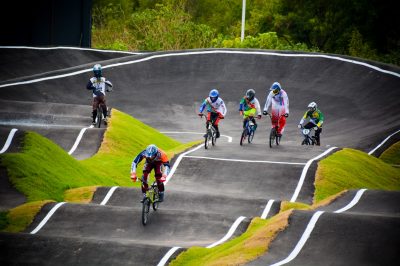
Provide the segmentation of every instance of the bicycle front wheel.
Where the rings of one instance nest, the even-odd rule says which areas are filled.
[[[147,223],[149,218],[150,206],[150,200],[149,198],[145,198],[143,202],[142,209],[142,224],[145,226]]]
[[[207,129],[205,140],[205,144],[204,142],[205,149],[208,149],[209,145],[210,134]]]
[[[243,143],[247,135],[247,129],[244,129],[242,133],[240,141],[240,145],[243,145]]]
[[[216,142],[216,132],[214,131],[212,131],[212,135],[211,140],[213,146],[215,146]]]
[[[97,109],[97,116],[96,127],[99,128],[101,127],[101,125],[103,114],[103,110],[101,106],[99,104],[99,107]]]
[[[276,136],[276,129],[274,128],[272,128],[270,132],[269,143],[270,148],[272,148],[272,146],[275,140]]]
[[[248,143],[251,143],[254,137],[255,131],[254,130],[250,130],[250,132],[248,138]]]

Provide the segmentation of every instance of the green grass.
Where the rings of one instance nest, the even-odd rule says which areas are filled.
[[[278,233],[288,226],[288,218],[291,212],[287,211],[266,220],[259,218],[254,218],[245,233],[233,239],[218,246],[209,249],[202,247],[190,247],[187,251],[183,252],[174,260],[170,264],[171,266],[184,265],[237,265],[246,263],[265,253],[267,250],[270,242],[275,238]]]
[[[42,201],[60,201],[87,202],[92,198],[94,191],[93,186],[139,186],[139,182],[133,184],[129,178],[132,159],[149,144],[153,143],[168,153],[170,159],[176,154],[198,143],[194,142],[183,144],[162,134],[132,117],[113,108],[112,117],[100,148],[96,155],[88,159],[81,161],[76,160],[60,147],[51,141],[34,132],[27,132],[23,138],[22,151],[18,153],[9,153],[0,155],[0,164],[6,168],[9,179],[16,189],[27,196],[27,203]],[[1,213],[0,222],[5,227],[9,214]],[[11,219],[10,224],[18,219]],[[25,210],[30,212],[29,205]],[[22,215],[23,210],[16,213]],[[138,173],[142,170],[139,166]]]
[[[400,166],[400,141],[394,144],[388,149],[381,154],[380,159],[389,164],[393,165]]]
[[[318,202],[330,196],[347,189],[358,189],[363,188],[385,190],[400,190],[400,169],[392,167],[392,166],[379,159],[360,151],[346,148],[333,154],[325,159],[320,161],[318,167],[316,175],[314,202]]]

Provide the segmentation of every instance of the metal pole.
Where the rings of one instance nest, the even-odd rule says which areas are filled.
[[[245,21],[246,5],[246,0],[243,0],[242,9],[242,18],[241,33],[241,42],[243,42],[244,36],[245,25]]]

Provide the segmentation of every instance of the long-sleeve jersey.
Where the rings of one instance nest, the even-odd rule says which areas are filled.
[[[221,98],[219,98],[214,102],[211,101],[210,97],[209,97],[204,100],[199,109],[199,111],[201,114],[204,110],[206,106],[207,108],[207,112],[211,112],[215,113],[219,112],[220,113],[224,116],[226,115],[227,109],[224,102]]]
[[[99,78],[99,79],[95,77],[92,77],[89,81],[87,85],[87,89],[93,91],[93,97],[100,96],[104,96],[106,93],[106,86],[112,87],[113,86],[111,82],[104,77]]]
[[[282,115],[286,113],[289,114],[289,101],[287,93],[282,89],[277,95],[274,95],[272,91],[268,94],[265,105],[263,110],[268,112],[268,109],[271,105],[272,112],[277,112]]]
[[[324,121],[324,116],[322,112],[318,109],[314,110],[316,111],[306,111],[304,115],[300,121],[299,124],[303,124],[304,120],[308,118],[311,120],[309,121],[320,127],[321,127]]]
[[[257,98],[252,99],[254,100],[248,101],[249,100],[245,97],[243,97],[240,102],[239,109],[239,111],[247,111],[254,108],[255,110],[256,108],[257,115],[261,115],[261,110],[259,102]]]
[[[158,149],[156,157],[152,160],[147,159],[145,156],[145,151],[147,150],[144,150],[136,156],[132,163],[131,168],[131,173],[134,172],[136,172],[136,168],[139,163],[144,159],[146,159],[146,163],[158,162],[162,162],[164,166],[168,167],[169,170],[170,166],[168,158],[165,152],[160,149]]]

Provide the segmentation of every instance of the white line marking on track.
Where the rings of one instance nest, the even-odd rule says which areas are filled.
[[[270,199],[267,204],[261,216],[262,219],[266,219],[266,218],[268,215],[273,204],[274,200]]]
[[[10,132],[5,143],[3,147],[0,151],[0,154],[4,153],[5,152],[6,152],[10,145],[15,134],[18,129],[14,128],[10,130]]]
[[[45,217],[34,230],[29,233],[31,234],[36,234],[48,221],[59,207],[60,207],[67,202],[61,202],[57,204],[56,204],[49,212]]]
[[[358,203],[363,194],[367,189],[362,189],[358,191],[353,199],[349,204],[344,207],[340,209],[335,211],[334,213],[340,213],[348,210],[354,206]]]
[[[203,135],[206,133],[192,132],[171,132],[167,131],[165,132],[161,132],[159,133],[168,134],[190,134]],[[221,137],[226,137],[228,140],[228,142],[232,142],[233,138],[232,137],[227,135],[222,135],[221,133]]]
[[[371,155],[379,148],[388,140],[393,136],[400,132],[400,130],[399,130],[395,132],[390,135],[386,138],[376,147],[367,154]]]
[[[176,250],[180,249],[182,247],[174,247],[170,249],[164,256],[157,265],[158,266],[163,266],[167,263],[169,258],[174,254]]]
[[[119,53],[135,55],[142,54],[144,53],[129,52],[127,51],[107,50],[95,49],[90,48],[72,47],[65,46],[49,47],[40,47],[22,46],[0,46],[1,49],[22,49],[41,50],[78,50],[91,51],[95,51],[109,53]]]
[[[260,163],[277,164],[298,165],[306,165],[306,163],[287,162],[271,161],[263,161],[253,160],[235,159],[217,158],[213,157],[195,156],[188,155],[183,157],[187,158],[204,159],[211,160],[228,161],[237,162],[256,163]]]
[[[279,266],[287,263],[295,259],[309,238],[319,218],[324,212],[325,211],[317,211],[312,217],[304,232],[299,241],[296,245],[294,249],[289,255],[288,257],[283,260],[273,264],[270,266]],[[334,213],[338,213],[346,211],[356,205],[359,201],[362,195],[366,190],[367,189],[362,189],[357,192],[357,193],[353,199],[349,204],[342,208],[334,212]]]
[[[143,58],[135,60],[119,63],[112,64],[103,66],[103,69],[120,66],[138,63],[147,61],[159,58],[167,57],[180,56],[197,55],[208,54],[234,54],[257,55],[263,55],[283,57],[303,57],[324,58],[342,61],[350,63],[364,66],[375,70],[384,73],[400,77],[400,74],[395,72],[385,70],[375,66],[353,60],[346,59],[334,56],[325,55],[319,54],[291,54],[255,51],[243,51],[221,50],[209,50],[205,51],[198,51],[178,53],[161,54],[153,55]],[[66,77],[80,74],[92,71],[92,68],[88,69],[77,71],[66,74],[59,75],[24,81],[6,84],[0,85],[0,88],[5,87],[25,84],[29,84],[38,82]]]
[[[165,184],[167,184],[171,178],[172,176],[175,172],[182,159],[185,155],[195,151],[199,149],[205,145],[203,143],[195,148],[181,154],[180,154],[178,158],[174,164],[164,183]]]
[[[103,200],[100,204],[101,205],[105,205],[111,197],[112,195],[118,187],[119,186],[115,186],[111,188],[108,192]]]
[[[308,170],[312,162],[319,159],[320,158],[331,152],[332,150],[338,148],[336,147],[331,147],[323,153],[313,158],[308,161],[303,169],[302,173],[297,186],[293,195],[290,201],[291,202],[295,202],[299,194],[303,184]]]
[[[68,153],[70,155],[75,151],[79,144],[83,136],[83,135],[88,128],[82,128],[73,146]]]
[[[232,236],[236,229],[239,225],[246,217],[242,216],[238,217],[231,227],[225,236],[218,241],[206,247],[207,248],[212,248],[216,246],[221,244],[227,240]]]

